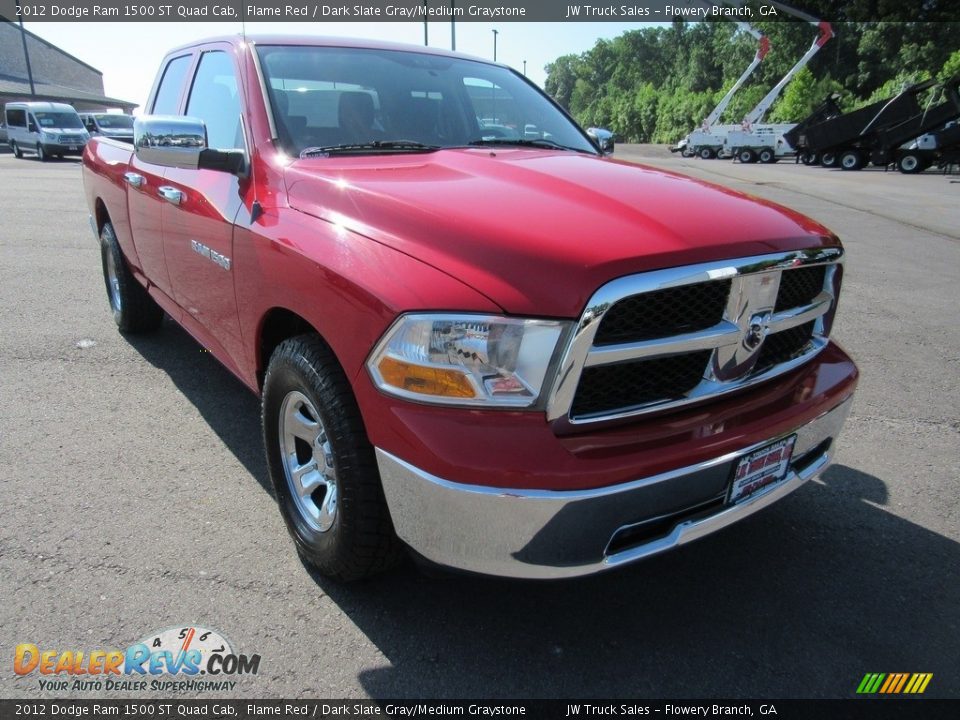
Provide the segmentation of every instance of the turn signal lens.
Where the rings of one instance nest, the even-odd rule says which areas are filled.
[[[410,392],[427,395],[457,398],[474,398],[476,394],[468,379],[462,372],[446,369],[416,365],[398,360],[392,357],[383,357],[378,366],[381,377],[386,384]]]

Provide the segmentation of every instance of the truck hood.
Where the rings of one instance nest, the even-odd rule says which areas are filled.
[[[830,232],[803,216],[772,203],[680,175],[638,165],[569,152],[486,148],[446,150],[425,154],[298,159],[284,170],[289,204],[296,209],[361,234],[429,264],[470,285],[511,314],[576,318],[598,287],[611,279],[632,273],[700,262],[839,244]]]

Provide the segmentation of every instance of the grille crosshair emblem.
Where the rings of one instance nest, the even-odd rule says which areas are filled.
[[[744,347],[752,351],[757,349],[766,337],[769,331],[769,326],[772,314],[769,312],[755,314],[750,318],[749,325],[743,339]]]

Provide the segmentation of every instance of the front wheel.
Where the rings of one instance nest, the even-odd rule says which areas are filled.
[[[102,266],[107,295],[113,316],[119,330],[123,333],[150,332],[160,327],[163,317],[163,311],[149,295],[145,288],[136,280],[129,268],[123,255],[111,224],[105,222],[100,237]]]
[[[757,162],[757,154],[753,150],[748,148],[744,148],[739,151],[737,155],[737,159],[742,163],[748,164]]]
[[[36,153],[37,159],[41,162],[47,162],[48,157],[41,143],[37,143],[36,148]]]
[[[301,335],[281,343],[272,355],[264,382],[262,406],[262,427],[269,471],[283,519],[300,555],[322,574],[340,581],[356,580],[386,570],[401,556],[381,486],[373,449],[368,439],[350,384],[331,350],[315,335]]]
[[[16,142],[11,142],[10,145],[13,154],[15,158],[19,159],[23,157],[22,151],[19,147]]]

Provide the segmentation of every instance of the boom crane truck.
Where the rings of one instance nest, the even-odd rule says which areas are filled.
[[[771,163],[794,151],[783,135],[796,127],[796,123],[774,124],[762,124],[762,120],[782,91],[798,72],[805,67],[814,56],[834,35],[831,24],[778,2],[770,2],[776,7],[817,27],[818,33],[810,47],[799,60],[744,119],[740,127],[727,133],[723,152],[744,163],[762,162]]]
[[[758,48],[752,61],[734,84],[702,123],[699,129],[693,131],[671,148],[671,152],[679,152],[685,157],[699,156],[704,159],[714,159],[723,147],[726,132],[736,126],[714,126],[726,110],[735,94],[759,65],[770,50],[769,39],[746,22],[737,22],[738,27],[758,40]]]

